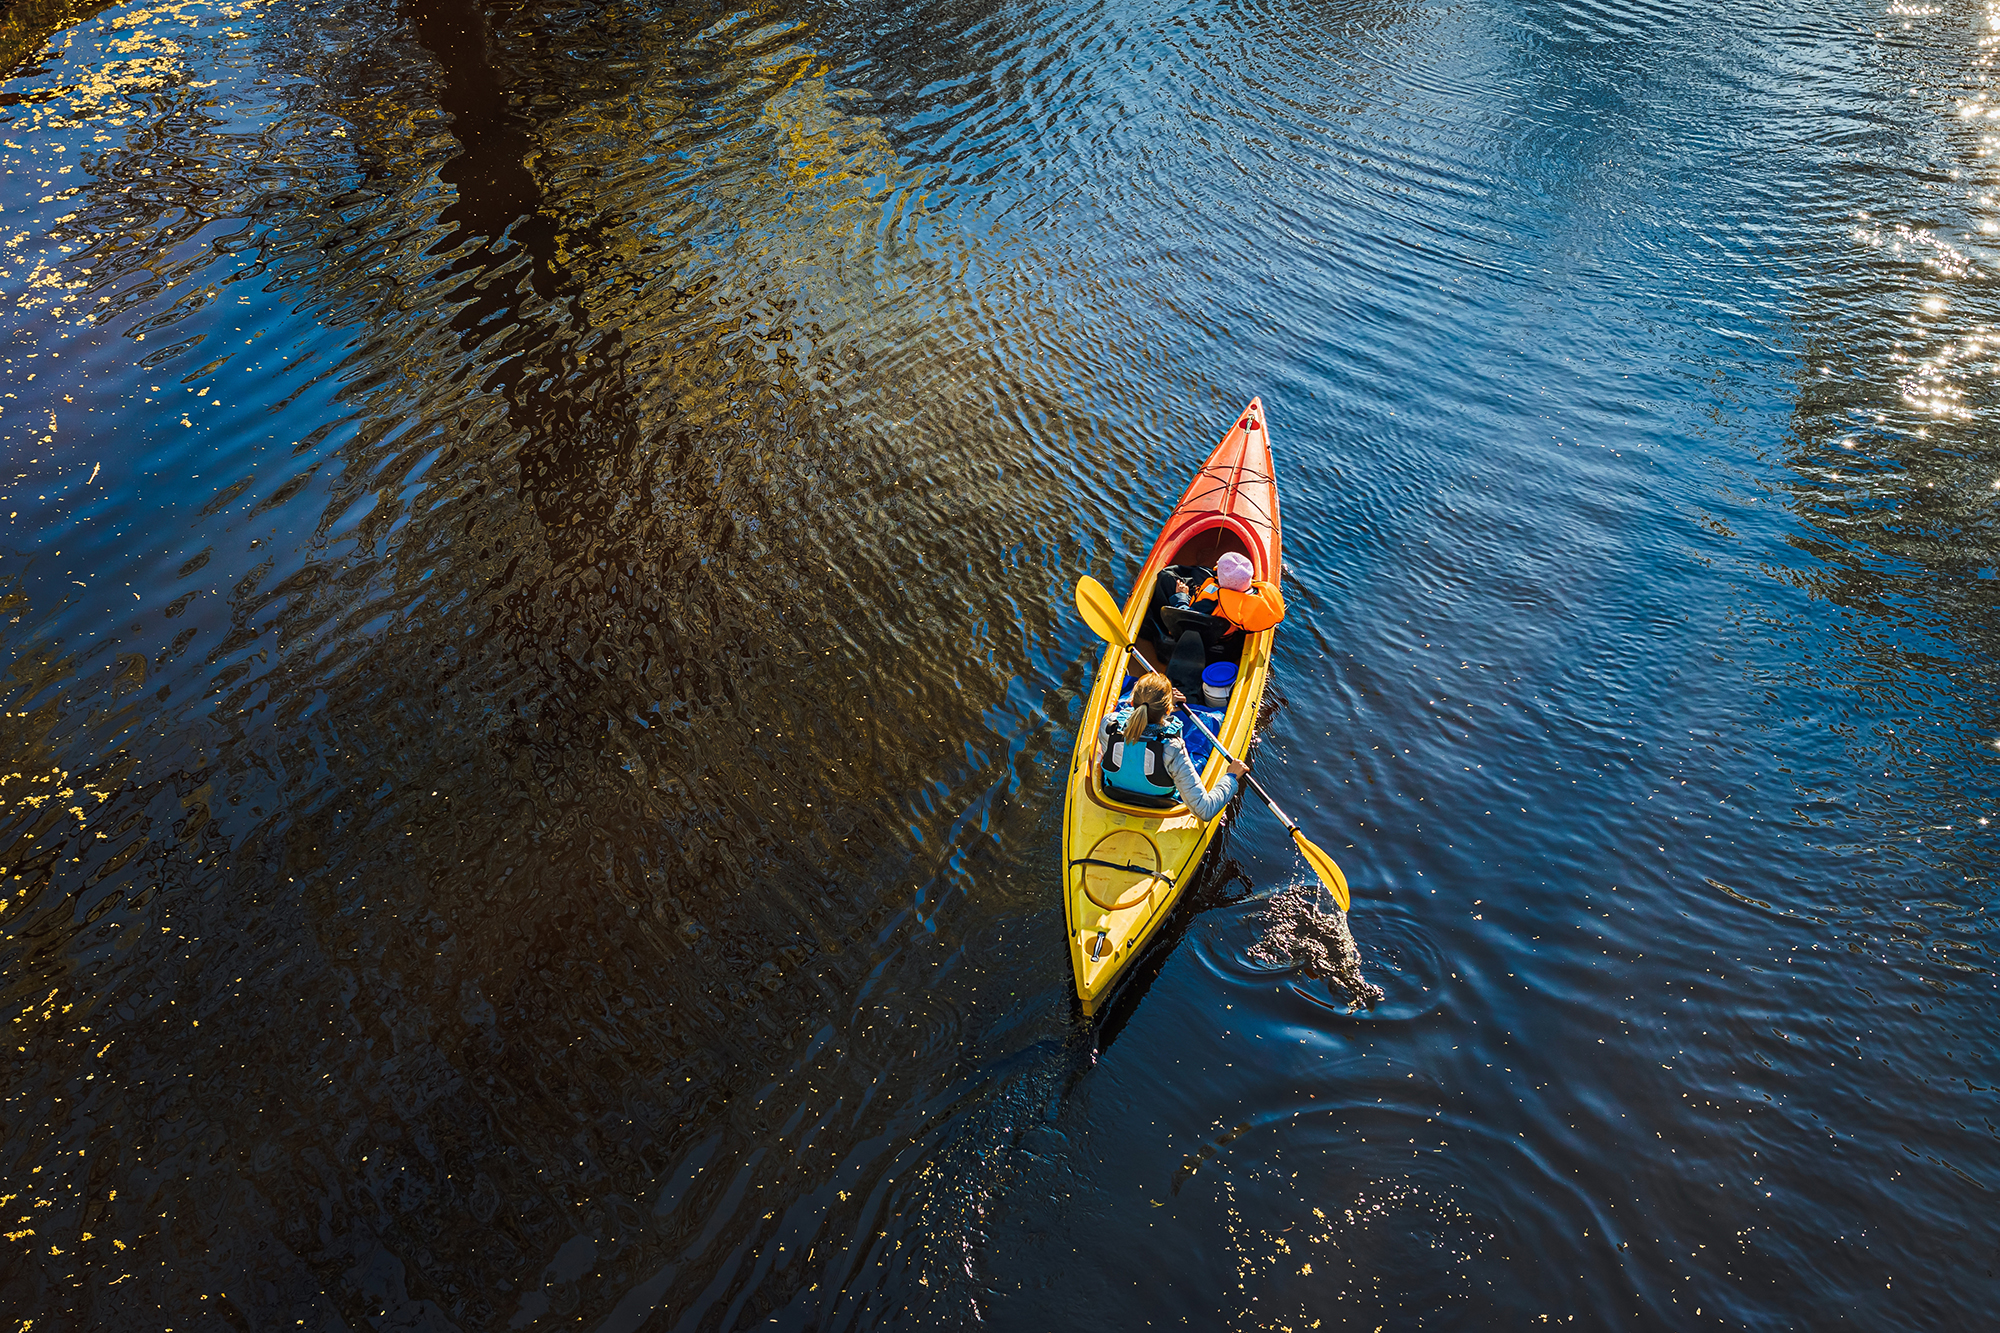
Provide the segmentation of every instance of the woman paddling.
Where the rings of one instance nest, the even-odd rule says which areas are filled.
[[[1200,820],[1211,820],[1226,807],[1236,791],[1236,776],[1248,772],[1246,764],[1232,760],[1214,789],[1205,792],[1181,736],[1181,719],[1172,716],[1175,705],[1186,701],[1163,673],[1151,672],[1141,677],[1132,688],[1131,702],[1114,710],[1107,719],[1101,768],[1109,794],[1143,797],[1153,801],[1178,797]]]

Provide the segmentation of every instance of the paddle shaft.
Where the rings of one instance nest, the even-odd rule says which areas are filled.
[[[1286,828],[1296,835],[1300,832],[1297,825],[1289,818],[1269,795],[1252,774],[1245,772],[1242,776]],[[1225,758],[1233,762],[1240,762],[1205,724],[1190,706],[1185,710],[1189,719]],[[1148,672],[1154,670],[1132,644],[1126,644],[1125,649],[1129,657]]]

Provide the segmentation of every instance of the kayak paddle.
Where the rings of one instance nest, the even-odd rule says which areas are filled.
[[[1086,623],[1104,640],[1120,647],[1147,672],[1154,670],[1137,651],[1126,630],[1122,613],[1107,589],[1091,576],[1083,576],[1076,587],[1076,604]],[[1306,838],[1298,826],[1280,808],[1252,774],[1245,772],[1244,779],[1291,834],[1305,860],[1332,894],[1342,912],[1349,910],[1350,896],[1345,877],[1330,855]],[[1186,712],[1196,726],[1229,761],[1238,762],[1236,757],[1227,750],[1190,707]]]

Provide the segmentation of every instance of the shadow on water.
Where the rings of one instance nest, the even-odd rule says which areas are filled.
[[[1176,911],[1125,980],[1093,1028],[1095,1052],[1108,1053],[1156,981],[1169,958],[1179,946],[1192,922],[1204,911],[1241,902],[1249,895],[1253,885],[1239,864],[1227,854],[1228,834],[1216,837]],[[1232,821],[1241,815],[1240,802],[1230,815]]]
[[[1060,493],[1024,496],[1008,478],[1020,442],[941,390],[938,361],[980,335],[932,326],[907,360],[863,356],[883,317],[844,305],[841,264],[873,265],[912,294],[907,345],[955,280],[933,250],[867,227],[906,186],[877,126],[851,115],[787,10],[734,16],[748,44],[699,37],[701,17],[410,6],[345,9],[280,57],[310,68],[277,115],[338,116],[358,142],[353,169],[273,130],[242,135],[199,90],[147,121],[141,156],[109,156],[67,232],[110,309],[87,336],[167,344],[145,361],[172,389],[275,382],[275,430],[141,441],[125,465],[168,478],[154,502],[194,529],[197,549],[152,557],[137,625],[105,640],[33,605],[41,556],[9,597],[9,741],[26,780],[49,790],[6,816],[7,994],[23,1017],[12,1095],[53,1247],[5,1276],[7,1302],[106,1327],[220,1292],[252,1323],[367,1317],[442,1328],[576,1315],[631,1326],[671,1296],[691,1318],[733,1322],[785,1298],[864,1304],[917,1257],[876,1252],[874,1229],[958,1102],[1010,1076],[993,1049],[1041,1041],[1032,1016],[978,1010],[987,967],[953,931],[1020,906],[990,886],[970,918],[937,911],[1032,829],[1061,727],[1014,698],[1016,678],[1046,676],[1052,609],[994,574],[1081,563]],[[289,304],[331,329],[264,356],[220,313],[239,290],[282,332]],[[202,300],[149,310],[149,283],[215,276]],[[872,404],[931,402],[922,422]]]

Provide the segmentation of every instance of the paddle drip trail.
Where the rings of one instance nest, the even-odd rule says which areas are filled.
[[[1326,980],[1336,992],[1344,994],[1350,1009],[1370,1007],[1384,997],[1384,991],[1364,979],[1358,946],[1348,924],[1346,912],[1322,910],[1319,884],[1293,886],[1272,896],[1265,905],[1263,933],[1250,950],[1250,959],[1266,965],[1297,968],[1310,978]]]

